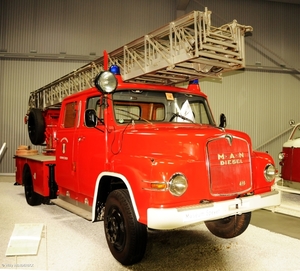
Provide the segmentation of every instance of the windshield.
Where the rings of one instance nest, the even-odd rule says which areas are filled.
[[[215,125],[205,97],[183,93],[156,91],[132,90],[116,91],[113,95],[113,101],[115,118],[118,123],[127,123],[131,121],[160,122],[169,122],[192,123]]]

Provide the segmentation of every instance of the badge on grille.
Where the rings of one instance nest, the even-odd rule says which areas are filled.
[[[226,135],[225,136],[225,137],[227,140],[230,146],[232,145],[233,136],[228,134]]]

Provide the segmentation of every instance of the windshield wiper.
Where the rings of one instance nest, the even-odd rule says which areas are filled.
[[[123,109],[116,108],[116,110],[124,112],[130,115],[135,116],[138,120],[142,120],[150,124],[151,124],[153,123],[148,120],[141,117],[136,114],[135,114]]]
[[[172,118],[171,116],[170,122],[172,122],[175,117],[179,117],[184,120],[188,121],[192,123],[194,123],[194,121],[184,116],[179,114],[180,113],[173,113]]]

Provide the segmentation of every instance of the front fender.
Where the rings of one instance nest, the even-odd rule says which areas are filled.
[[[264,176],[264,171],[267,165],[270,164],[275,165],[273,158],[267,153],[254,151],[252,157],[252,167],[253,179],[255,180],[253,189],[254,187],[255,194],[270,191],[273,184],[274,184],[275,179],[275,177],[273,181],[269,182],[267,182]]]
[[[123,182],[126,186],[128,190],[131,200],[133,207],[137,219],[138,221],[140,217],[138,209],[136,203],[133,191],[132,190],[131,186],[127,178],[123,175],[119,173],[107,171],[105,171],[98,175],[95,186],[93,202],[92,211],[92,222],[95,222],[97,218],[96,216],[97,212],[97,207],[98,193],[100,186],[101,180],[102,182],[105,178],[106,177],[114,177],[122,180]]]

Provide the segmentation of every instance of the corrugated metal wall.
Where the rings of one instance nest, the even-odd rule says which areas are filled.
[[[24,52],[29,53],[31,49],[40,53],[48,53],[57,54],[64,51],[68,54],[89,55],[91,51],[101,56],[104,49],[110,51],[117,48],[125,43],[135,39],[156,28],[173,20],[176,12],[175,7],[174,0],[166,0],[162,1],[158,0],[124,0],[126,1],[114,0],[107,1],[101,0],[53,0],[49,1],[31,0],[2,0],[0,5],[1,23],[1,34],[0,49],[6,49],[10,52]]]
[[[246,59],[248,65],[255,65],[256,62],[260,62],[262,66],[275,66],[279,64],[284,64],[298,68],[300,61],[299,47],[300,39],[299,35],[300,21],[299,17],[300,11],[300,5],[292,4],[287,4],[262,0],[218,0],[214,1],[206,0],[191,0],[189,5],[187,11],[196,10],[202,10],[207,6],[212,12],[212,22],[216,25],[222,25],[235,19],[240,23],[246,25],[251,25],[254,29],[252,36],[246,39],[247,46]]]
[[[13,155],[19,144],[30,144],[23,119],[27,109],[28,93],[83,65],[85,62],[60,60],[58,58],[60,53],[90,57],[90,53],[100,56],[104,49],[110,51],[157,28],[175,19],[176,13],[176,0],[113,0],[109,1],[95,0],[53,0],[49,1],[29,0],[1,0],[0,5],[0,143],[7,142],[8,149],[0,164],[0,173],[14,173]],[[288,121],[292,118],[300,122],[298,102],[300,94],[299,77],[279,70],[275,72],[247,70],[243,72],[237,72],[224,76],[222,81],[202,80],[201,89],[208,94],[211,106],[217,120],[220,113],[226,113],[228,120],[228,128],[245,131],[251,136],[254,148],[270,152],[275,159],[288,134],[279,135],[289,128]],[[300,5],[284,4],[258,0],[214,0],[191,0],[186,12],[193,10],[203,10],[207,6],[212,12],[213,25],[218,26],[236,19],[239,23],[254,26],[253,37],[247,37],[246,60],[247,65],[280,68],[280,64],[299,69],[300,60],[299,23]],[[13,59],[1,59],[1,51],[15,53],[25,53],[31,56],[38,54],[50,54],[55,60]]]

